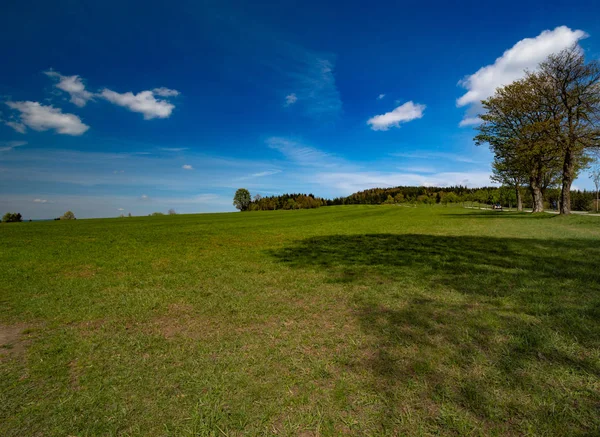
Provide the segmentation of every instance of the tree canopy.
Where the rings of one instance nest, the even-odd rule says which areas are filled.
[[[247,211],[251,202],[251,198],[250,193],[247,189],[243,188],[239,188],[234,195],[233,204],[238,210],[243,211]]]
[[[497,89],[494,95],[482,102],[484,113],[480,115],[483,123],[477,128],[479,132],[475,139],[477,145],[488,143],[494,157],[492,180],[517,188],[526,183],[532,196],[533,212],[544,211],[544,194],[549,187],[561,186],[560,211],[563,215],[571,212],[571,184],[579,173],[589,162],[589,152],[600,147],[600,64],[596,61],[586,62],[582,51],[577,45],[548,57],[536,71],[527,73],[524,78]]]
[[[2,219],[2,221],[7,223],[14,222],[21,222],[22,220],[22,215],[19,213],[14,213],[8,212],[6,213],[5,213]]]

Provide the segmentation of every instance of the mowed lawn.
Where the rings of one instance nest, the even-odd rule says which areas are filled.
[[[600,435],[600,218],[469,210],[456,207],[345,206],[306,210],[2,224],[0,230],[0,436],[16,436],[409,435],[524,435],[569,436]]]

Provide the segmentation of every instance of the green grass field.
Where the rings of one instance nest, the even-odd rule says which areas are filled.
[[[454,207],[347,206],[305,210],[8,224],[0,226],[0,434],[6,436],[407,435],[524,435],[569,436],[600,435],[600,217],[567,217],[470,210]]]

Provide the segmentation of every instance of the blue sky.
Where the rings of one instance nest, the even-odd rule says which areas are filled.
[[[578,42],[590,58],[600,57],[600,3],[582,1],[575,7],[568,1],[440,2],[343,2],[320,1],[239,2],[235,1],[115,2],[62,1],[10,2],[1,8],[0,53],[4,68],[0,69],[0,211],[19,211],[27,218],[50,218],[72,209],[78,217],[109,217],[130,212],[136,216],[173,208],[180,212],[232,211],[232,195],[239,186],[264,195],[307,191],[323,197],[339,197],[365,188],[404,185],[489,185],[491,154],[472,142],[479,102],[498,86],[518,78],[548,54]],[[577,188],[592,188],[586,174],[576,181]]]

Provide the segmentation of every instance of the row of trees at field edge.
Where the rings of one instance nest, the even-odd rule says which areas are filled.
[[[505,186],[498,187],[496,186],[476,188],[469,188],[462,186],[444,187],[406,186],[370,189],[354,193],[349,196],[336,198],[328,201],[328,205],[377,204],[405,204],[412,205],[416,204],[425,205],[461,203],[474,204],[500,204],[507,207],[511,206],[517,208],[519,197],[521,201],[521,208],[532,208],[532,197],[523,195],[525,187],[519,187],[518,197],[513,188]],[[570,193],[573,210],[586,211],[595,211],[597,203],[597,191],[575,190]],[[559,188],[550,188],[545,192],[544,203],[546,208],[554,208],[559,202],[561,193]]]
[[[596,61],[586,62],[582,51],[577,45],[548,57],[535,72],[527,72],[524,78],[497,89],[493,96],[481,102],[485,112],[481,115],[482,123],[478,128],[479,134],[474,138],[477,145],[488,144],[494,156],[493,169],[493,180],[513,188],[519,204],[520,186],[527,186],[531,195],[533,212],[544,211],[544,198],[551,187],[560,187],[559,208],[561,214],[569,214],[572,206],[571,185],[581,171],[587,167],[592,159],[592,153],[597,153],[600,147],[600,64]]]
[[[252,199],[249,191],[244,188],[239,188],[234,195],[233,205],[241,211],[272,210],[309,209],[328,205],[328,200],[316,197],[312,194],[285,194],[277,196],[268,196],[264,197],[257,193]]]
[[[21,213],[15,213],[7,212],[2,218],[2,222],[6,223],[15,222],[21,222],[23,221]],[[72,211],[68,211],[60,217],[53,219],[56,220],[75,220],[76,218]],[[28,221],[32,221],[31,219]]]
[[[419,204],[424,205],[469,203],[474,204],[500,204],[507,207],[533,208],[533,200],[531,196],[524,196],[524,187],[518,187],[518,195],[512,187],[504,186],[496,186],[476,188],[468,188],[464,186],[438,187],[414,186],[401,186],[389,188],[373,188],[354,193],[346,197],[339,197],[330,200],[302,194],[288,194],[280,196],[263,197],[256,195],[253,200],[248,190],[242,188],[237,191],[234,198],[234,204],[240,211],[259,210],[292,209],[312,208],[322,206],[364,204],[406,204],[410,205]],[[597,197],[599,191],[573,190],[570,196],[573,209],[581,211],[596,211],[598,206]],[[545,208],[555,208],[560,201],[561,193],[560,188],[549,188],[545,191],[544,204]],[[600,167],[596,173],[597,190],[600,187]],[[520,198],[521,204],[517,205]]]

